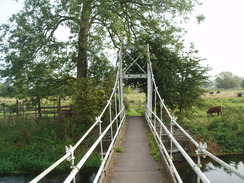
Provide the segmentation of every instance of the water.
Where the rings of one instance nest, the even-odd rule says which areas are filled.
[[[203,167],[201,169],[207,177],[212,183],[244,183],[244,180],[232,173],[225,170],[222,166],[208,158],[204,159],[201,159]],[[197,177],[195,173],[189,165],[185,162],[176,162],[175,164],[178,171],[184,183],[196,183]],[[0,174],[0,183],[26,183],[33,179],[37,174]],[[220,157],[220,159],[239,170],[240,172],[244,172],[244,154],[242,155],[235,155]],[[77,177],[77,183],[81,182],[84,183],[91,183],[95,177],[97,169],[91,168],[82,171]],[[69,173],[70,172],[57,172],[47,176],[47,177],[43,179],[40,183],[58,183],[63,182]]]
[[[244,183],[244,180],[239,177],[233,173],[232,173],[225,169],[219,164],[209,158],[205,158],[207,159],[201,159],[202,167],[201,169],[209,180],[213,183]],[[197,177],[195,173],[189,165],[185,162],[176,162],[175,165],[179,173],[182,178],[183,182],[190,183],[196,183]],[[225,162],[234,167],[241,172],[244,173],[244,154],[240,155],[235,155],[219,157],[221,159]]]
[[[30,181],[38,175],[38,173],[31,174],[25,173],[21,173],[23,174],[0,174],[0,183],[26,183]],[[78,183],[82,182],[83,183],[92,183],[95,177],[97,170],[96,168],[87,168],[89,169],[82,170],[76,177],[76,182]],[[59,183],[63,182],[69,173],[70,172],[64,171],[62,172],[57,172],[48,174],[47,177],[43,178],[39,183]]]

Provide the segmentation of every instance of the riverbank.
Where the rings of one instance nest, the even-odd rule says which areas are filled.
[[[228,183],[232,182],[239,183],[243,183],[243,179],[232,173],[231,173],[222,166],[209,158],[201,158],[201,165],[202,165],[201,169],[207,177],[211,182],[222,183]],[[192,183],[196,183],[197,181],[197,177],[195,173],[189,165],[189,164],[184,161],[178,161],[174,163],[183,181],[183,182]],[[220,156],[219,158],[228,164],[241,172],[244,172],[244,154],[240,155],[236,155]],[[197,161],[196,159],[193,160]]]
[[[79,139],[86,130],[86,126],[82,125],[77,125],[73,119],[66,119],[60,123],[54,118],[44,117],[46,118],[17,118],[1,119],[0,126],[0,173],[6,173],[22,171],[27,172],[41,172],[47,168],[65,154],[65,146],[72,145]],[[89,139],[85,141],[83,147],[79,148],[76,154],[75,162],[78,162],[83,156],[89,144],[93,143],[95,137],[91,135]],[[85,167],[100,167],[100,156],[98,153],[94,153],[85,165]],[[69,170],[71,163],[66,160],[55,169],[59,171],[65,170]]]

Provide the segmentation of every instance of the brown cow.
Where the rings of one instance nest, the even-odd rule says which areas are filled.
[[[213,106],[209,108],[207,112],[206,110],[208,117],[210,113],[211,116],[213,113],[217,113],[218,117],[220,113],[221,116],[222,114],[221,106]]]

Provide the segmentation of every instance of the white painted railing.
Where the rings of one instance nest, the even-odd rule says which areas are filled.
[[[178,182],[182,182],[182,181],[175,167],[174,168],[172,153],[173,152],[172,145],[174,144],[198,176],[197,182],[200,183],[200,179],[205,183],[210,181],[204,174],[200,169],[201,165],[200,157],[203,156],[203,157],[208,156],[223,166],[229,171],[234,173],[241,178],[244,179],[244,174],[237,170],[233,167],[224,162],[206,150],[208,144],[204,143],[198,143],[176,122],[176,118],[171,115],[159,93],[157,87],[154,77],[152,68],[150,60],[150,67],[152,75],[152,79],[154,92],[154,106],[153,108],[146,106],[147,110],[146,109],[145,115],[151,130],[154,136],[157,140],[161,153],[164,153],[164,155],[168,161],[167,163],[171,166],[172,175],[173,173]],[[173,134],[173,126],[175,126],[193,143],[196,147],[196,154],[198,158],[197,164],[193,161],[187,153],[176,140]],[[162,128],[170,140],[170,155],[162,141]],[[170,129],[168,129],[163,121],[162,111],[165,111],[165,113],[169,119]],[[157,101],[159,99],[160,109],[157,109]],[[160,113],[158,118],[157,111]],[[157,129],[157,128],[159,128],[159,133]]]
[[[79,140],[74,146],[66,147],[66,154],[49,167],[44,171],[32,180],[30,183],[35,183],[39,181],[58,166],[61,163],[66,160],[70,161],[72,170],[64,181],[66,183],[72,182],[76,182],[76,175],[90,156],[94,151],[96,147],[100,144],[101,165],[95,177],[94,182],[98,182],[99,179],[107,162],[107,160],[111,153],[116,139],[123,123],[125,118],[125,110],[123,102],[120,97],[121,93],[120,94],[121,88],[119,87],[123,86],[119,83],[119,73],[118,71],[112,93],[106,105],[100,115],[98,116],[93,124]],[[75,158],[74,153],[75,151],[92,131],[92,130],[99,125],[99,131],[100,135],[97,139],[87,151],[80,161],[75,166],[74,160]],[[103,146],[103,138],[108,134],[110,134],[111,138],[109,146],[105,153]],[[109,112],[109,116],[110,120],[106,127],[102,127],[102,122],[101,120],[104,115],[106,111]],[[112,105],[114,110],[112,112]]]

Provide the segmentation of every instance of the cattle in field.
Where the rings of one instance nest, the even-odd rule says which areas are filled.
[[[218,94],[220,94],[220,91],[215,92]]]
[[[209,108],[207,112],[207,114],[208,116],[214,114],[212,113],[217,113],[218,117],[220,115],[222,115],[222,110],[221,106],[213,106],[209,107]]]
[[[215,93],[213,92],[209,92],[210,95]]]
[[[238,93],[237,96],[238,97],[242,97],[242,93]]]

